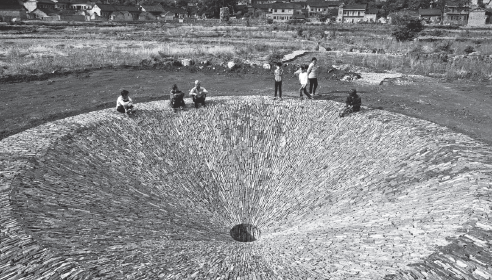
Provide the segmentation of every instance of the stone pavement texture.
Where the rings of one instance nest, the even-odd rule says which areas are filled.
[[[337,117],[342,104],[329,101],[295,100],[274,101],[255,96],[240,98],[211,98],[206,108],[190,109],[174,113],[165,101],[137,104],[139,110],[135,116],[129,117],[109,109],[68,118],[42,125],[0,141],[0,280],[11,279],[492,279],[492,148],[429,122],[378,110],[366,109],[344,118]],[[251,224],[261,231],[261,237],[255,242],[237,242],[228,233],[237,224]]]

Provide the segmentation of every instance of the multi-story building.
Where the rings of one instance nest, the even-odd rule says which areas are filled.
[[[419,9],[419,17],[420,19],[425,21],[428,23],[440,23],[442,20],[442,13],[441,9]]]
[[[367,4],[357,4],[347,5],[341,4],[339,7],[337,21],[338,22],[356,23],[362,21],[364,21],[365,13],[367,8]]]
[[[444,16],[444,23],[449,23],[461,25],[467,24],[469,13],[470,8],[468,4],[462,4],[458,2],[453,2],[449,1],[451,2],[446,2]]]
[[[307,7],[309,17],[314,17],[322,15],[326,15],[330,13],[330,11],[337,10],[342,2],[336,1],[328,1],[320,0],[322,1],[316,0],[308,0],[306,4],[306,9]]]
[[[271,4],[270,12],[271,13],[267,14],[267,18],[271,19],[274,21],[281,22],[285,22],[289,20],[294,18],[294,15],[299,15],[303,14],[307,11],[303,9],[303,5],[299,3],[281,3],[278,2]]]

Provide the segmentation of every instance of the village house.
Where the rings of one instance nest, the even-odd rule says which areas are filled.
[[[377,16],[378,10],[376,9],[370,9],[365,12],[365,13],[363,21],[366,22],[372,23],[376,23],[377,21]]]
[[[48,0],[36,0],[36,8],[40,8],[44,9],[55,10],[56,8],[56,3],[54,1]]]
[[[90,11],[92,19],[101,19],[115,21],[135,21],[139,20],[139,16],[141,12],[139,7],[135,6],[119,5],[99,4],[95,4]]]
[[[162,6],[160,5],[153,5],[155,6],[147,5],[141,5],[140,8],[141,12],[150,14],[156,19],[162,18],[161,17],[164,12],[165,12]]]
[[[66,10],[70,9],[70,7],[71,1],[69,0],[58,0],[55,4],[56,9],[62,10]]]
[[[55,9],[41,8],[36,8],[35,10],[30,13],[29,14],[29,18],[32,19],[39,19],[47,21],[59,21],[60,19],[59,11]]]
[[[187,17],[187,13],[184,9],[180,8],[169,7],[165,7],[164,10],[163,16],[165,20],[183,19],[183,18]]]
[[[424,21],[430,24],[440,23],[442,19],[442,13],[440,9],[419,9],[419,18]]]
[[[470,11],[467,23],[467,26],[474,27],[480,26],[484,26],[491,23],[492,13],[492,9],[484,8],[475,8]]]
[[[65,21],[89,21],[91,20],[91,16],[89,12],[90,11],[77,10],[65,9],[67,10],[63,10],[59,11],[60,20]]]
[[[357,4],[347,5],[341,4],[339,7],[337,21],[339,22],[356,23],[364,20],[367,4]]]
[[[308,11],[308,16],[311,17],[316,17],[324,15],[328,15],[331,11],[336,10],[338,9],[340,4],[342,4],[338,1],[310,0],[306,2],[306,7]]]
[[[0,21],[10,21],[27,19],[27,12],[28,12],[25,6],[24,6],[16,0],[1,0],[0,3]]]
[[[89,1],[83,0],[73,0],[69,5],[69,9],[76,10],[92,10],[92,9],[95,4],[95,3]]]
[[[268,19],[271,19],[276,22],[286,22],[291,19],[293,19],[294,15],[299,15],[307,13],[307,11],[302,9],[302,4],[296,3],[282,3],[276,2],[271,5],[270,12],[267,16]]]
[[[469,5],[467,4],[462,4],[458,2],[453,2],[449,1],[451,2],[446,2],[445,9],[444,18],[443,22],[446,24],[447,23],[453,24],[464,25],[467,23],[469,14]]]

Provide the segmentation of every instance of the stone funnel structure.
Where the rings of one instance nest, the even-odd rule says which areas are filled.
[[[428,122],[378,110],[365,110],[341,119],[337,117],[342,104],[322,101],[289,101],[275,102],[258,97],[211,99],[208,107],[173,113],[164,101],[139,104],[137,116],[129,118],[110,109],[55,121],[7,138],[0,142],[1,165],[0,190],[0,279],[489,279],[491,275],[491,149],[465,136]]]

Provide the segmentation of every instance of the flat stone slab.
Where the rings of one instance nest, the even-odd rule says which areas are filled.
[[[295,59],[304,55],[310,51],[304,50],[296,50],[298,51],[293,51],[293,52],[288,54],[283,57],[282,62],[289,62]]]
[[[288,99],[277,101],[257,96],[244,97],[217,97],[207,99],[207,107],[194,109],[186,98],[187,110],[174,112],[166,100],[137,104],[137,112],[133,117],[118,113],[113,108],[76,116],[38,126],[0,141],[0,279],[345,279],[491,279],[492,206],[492,148],[465,136],[426,121],[369,108],[343,118],[337,117],[344,104],[328,101]],[[230,236],[231,228],[244,223],[255,242],[237,242]]]

